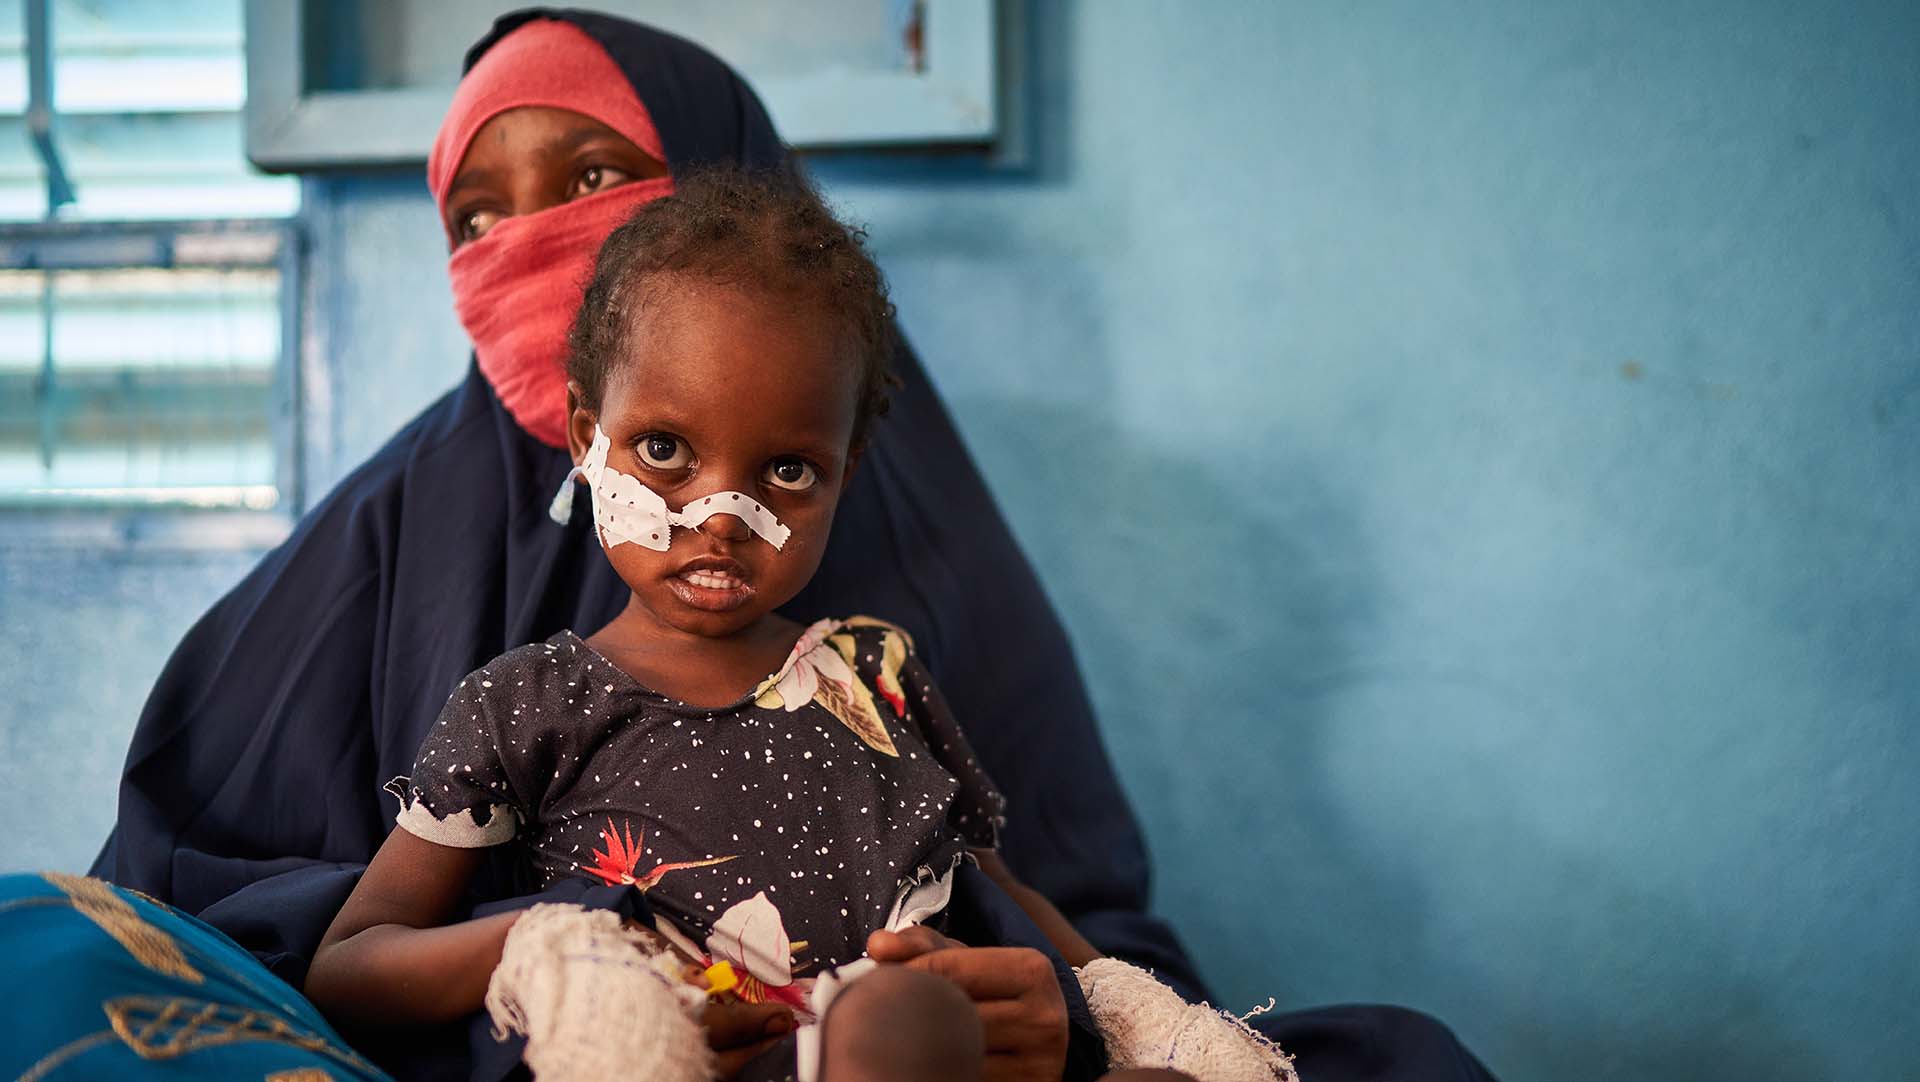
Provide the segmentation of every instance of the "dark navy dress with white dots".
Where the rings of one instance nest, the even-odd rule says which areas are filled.
[[[464,848],[518,842],[542,887],[565,875],[637,886],[652,906],[700,943],[729,908],[765,893],[795,944],[795,977],[860,958],[868,933],[884,925],[898,898],[914,886],[948,872],[969,847],[995,847],[1004,806],[903,632],[879,621],[856,618],[813,625],[781,671],[734,704],[716,708],[689,706],[642,686],[571,632],[509,651],[460,683],[422,745],[412,775],[389,786],[403,801],[398,825],[430,841]]]

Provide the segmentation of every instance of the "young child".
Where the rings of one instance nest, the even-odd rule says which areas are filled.
[[[859,964],[875,931],[905,929],[945,909],[955,867],[976,850],[1003,881],[994,849],[1003,805],[902,630],[862,616],[801,626],[778,613],[819,567],[838,500],[888,399],[891,309],[878,271],[857,240],[793,177],[719,172],[677,179],[676,194],[648,204],[606,242],[569,341],[570,449],[591,491],[596,535],[632,597],[615,621],[583,638],[571,631],[507,652],[461,682],[423,744],[411,776],[390,786],[403,802],[397,823],[316,951],[305,990],[327,1013],[348,1021],[386,1025],[445,1020],[531,994],[499,987],[551,955],[573,916],[532,910],[444,925],[488,846],[517,844],[542,887],[568,876],[639,889],[652,911],[658,938],[598,924],[597,943],[629,936],[689,1001],[712,1001],[700,1018],[720,1059],[697,1070],[788,1070],[792,1060],[762,1055],[764,1042],[826,1013],[822,991],[840,989],[824,1031],[801,1043],[800,1075],[834,1079],[980,1078],[984,1062],[975,1007],[952,983],[905,967]],[[1007,884],[1074,964],[1098,956],[1038,894]],[[571,476],[554,509],[561,518],[572,503]]]

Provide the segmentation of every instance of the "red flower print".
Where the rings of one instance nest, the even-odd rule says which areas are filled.
[[[635,870],[642,857],[643,830],[638,840],[633,836],[629,822],[624,836],[617,830],[609,817],[607,828],[599,833],[608,851],[593,850],[595,865],[584,870],[611,885],[632,885],[644,892],[656,885],[668,872],[719,864],[736,858],[732,856],[700,860],[659,864],[643,875],[635,876]]]

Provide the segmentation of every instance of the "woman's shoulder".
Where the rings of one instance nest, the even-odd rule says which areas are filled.
[[[410,480],[416,473],[423,455],[444,444],[461,426],[455,423],[461,392],[458,388],[431,404],[365,459],[342,475],[307,511],[296,529],[295,538],[319,532],[335,537],[342,528],[379,534],[406,500]]]
[[[444,503],[450,493],[471,492],[488,501],[497,502],[509,456],[543,460],[557,453],[514,429],[504,441],[497,421],[498,407],[477,371],[470,370],[466,379],[423,409],[359,464],[344,474],[306,516],[307,523],[366,517],[366,512],[410,499],[412,493],[424,494],[433,505]]]

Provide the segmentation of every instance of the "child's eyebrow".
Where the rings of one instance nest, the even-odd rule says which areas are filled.
[[[838,431],[794,429],[783,432],[770,433],[759,441],[764,445],[774,449],[770,452],[775,456],[794,455],[826,461],[831,461],[846,452],[844,434]]]
[[[792,449],[780,454],[791,454],[826,462],[831,462],[843,456],[847,450],[843,440],[830,438],[817,441],[810,439],[794,440]]]
[[[757,453],[772,457],[792,455],[813,459],[824,463],[836,461],[845,456],[848,449],[840,432],[790,432],[750,436]],[[657,409],[632,423],[631,435],[615,442],[636,445],[647,436],[656,433],[668,434],[690,442],[698,454],[711,439],[712,433],[703,431],[698,415],[683,416],[674,414],[670,409]]]
[[[804,436],[789,439],[775,436],[762,441],[764,457],[771,459],[791,456],[809,459],[825,464],[835,462],[845,454],[846,448],[838,437],[815,438]]]

